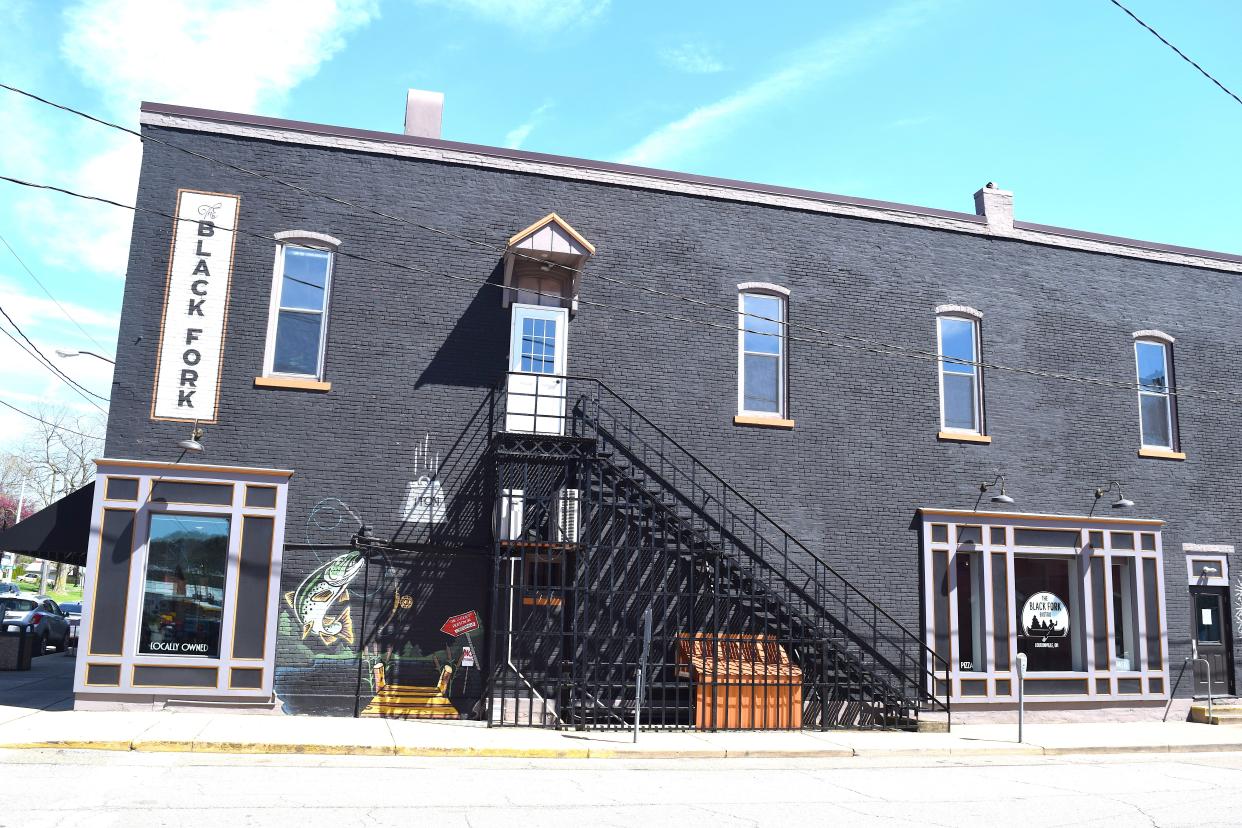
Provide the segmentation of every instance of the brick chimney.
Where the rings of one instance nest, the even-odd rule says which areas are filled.
[[[404,134],[416,137],[437,139],[441,138],[441,128],[444,99],[444,93],[423,90],[409,89],[407,95]]]
[[[1013,192],[999,189],[995,183],[989,181],[985,186],[974,194],[976,214],[985,217],[989,232],[1000,234],[1011,234],[1014,228],[1013,205]]]

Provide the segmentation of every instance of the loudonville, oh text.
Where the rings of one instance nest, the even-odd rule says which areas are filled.
[[[210,273],[207,260],[212,254],[203,249],[203,239],[214,236],[215,232],[214,221],[199,221],[197,231],[198,239],[195,253],[199,258],[190,276],[197,277],[191,284],[189,289],[193,296],[188,299],[187,317],[203,317],[203,306],[207,300]],[[201,362],[202,354],[194,345],[203,332],[203,328],[187,327],[185,333],[185,349],[182,355],[183,366],[180,372],[177,408],[194,408],[193,396],[196,392],[198,375],[197,365]]]

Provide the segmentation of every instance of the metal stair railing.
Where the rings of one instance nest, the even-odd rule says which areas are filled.
[[[846,650],[861,667],[903,697],[913,699],[919,709],[950,712],[949,700],[936,695],[936,672],[946,673],[948,664],[917,636],[678,442],[599,379],[575,376],[543,377],[556,382],[534,383],[533,393],[497,390],[498,410],[493,419],[493,433],[511,424],[505,412],[511,398],[518,399],[520,411],[550,412],[528,420],[547,432],[550,423],[566,436],[595,438],[603,451],[619,452],[644,474],[701,516],[708,519],[753,568],[748,573],[812,618],[817,617],[830,626],[829,640]]]
[[[894,687],[890,681],[851,652],[841,636],[834,638],[823,631],[825,625],[834,629],[839,626],[835,619],[812,608],[795,583],[780,590],[781,581],[775,584],[758,579],[738,561],[730,556],[725,547],[743,555],[769,572],[775,571],[769,563],[721,530],[708,516],[707,523],[714,526],[720,540],[712,541],[704,531],[688,524],[685,516],[678,515],[668,503],[651,492],[649,479],[640,481],[612,463],[604,462],[605,466],[628,480],[650,500],[652,508],[664,511],[682,526],[680,532],[697,536],[699,545],[726,560],[732,570],[725,569],[726,576],[750,581],[750,589],[738,596],[762,603],[769,611],[778,610],[785,616],[787,623],[799,625],[803,631],[802,637],[811,636],[832,647],[836,670],[847,669],[858,678],[850,685],[860,693],[870,692],[873,699],[887,708],[886,716],[901,719],[905,710],[919,707],[918,682],[907,682],[904,687]],[[880,654],[872,651],[871,656],[885,664],[885,674],[898,669]],[[825,654],[819,661],[828,661]]]

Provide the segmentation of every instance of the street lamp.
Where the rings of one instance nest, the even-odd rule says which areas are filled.
[[[115,361],[112,359],[94,352],[82,350],[72,351],[58,349],[54,352],[61,358],[69,358],[81,355],[88,355],[109,363],[115,365]]]

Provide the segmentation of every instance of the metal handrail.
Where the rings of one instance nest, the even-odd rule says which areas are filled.
[[[832,566],[783,528],[754,503],[628,402],[604,382],[595,378],[575,375],[530,374],[511,371],[507,376],[521,376],[536,379],[534,393],[504,389],[503,381],[496,393],[535,398],[535,405],[531,413],[518,412],[517,416],[529,416],[536,425],[539,420],[561,420],[566,424],[580,413],[580,402],[592,399],[586,394],[572,395],[576,405],[570,410],[567,405],[571,397],[567,387],[569,382],[587,383],[599,389],[593,401],[599,415],[607,412],[615,428],[622,425],[632,438],[640,442],[644,450],[650,449],[663,468],[666,461],[675,477],[679,473],[696,491],[695,505],[705,511],[713,502],[719,506],[722,530],[736,537],[736,532],[722,524],[726,517],[733,523],[745,524],[746,520],[735,511],[737,507],[727,504],[724,497],[731,495],[758,520],[763,521],[782,538],[783,546],[774,543],[758,525],[752,525],[755,544],[770,549],[780,557],[783,568],[782,579],[791,589],[797,585],[790,577],[789,567],[792,563],[795,576],[804,576],[807,582],[804,588],[795,590],[804,602],[835,621],[835,625],[855,639],[861,639],[850,627],[851,621],[868,624],[873,637],[872,649],[875,656],[881,655],[874,648],[882,642],[900,652],[903,665],[908,655],[908,649],[912,643],[919,656],[910,660],[928,659],[931,667],[921,667],[922,680],[916,680],[892,663],[886,665],[905,682],[909,682],[920,688],[920,696],[947,711],[949,707],[948,695],[942,703],[935,693],[935,677],[938,669],[948,670],[948,663],[915,634],[852,584]],[[564,380],[566,386],[558,397],[567,408],[560,414],[538,413],[540,397],[550,398],[554,395],[540,391],[541,380]],[[674,458],[668,457],[664,449],[651,445],[650,439],[642,436],[633,427],[633,417],[653,431],[662,443],[666,441],[690,462],[693,474],[688,474]],[[840,595],[788,553],[795,550],[800,552],[825,574],[834,577],[846,594]],[[822,588],[834,602],[840,603],[846,617],[838,618],[823,606],[821,601],[808,595],[805,587],[813,587],[817,596]],[[604,394],[619,404],[629,416],[630,422],[624,423],[602,405]],[[775,575],[777,568],[763,553],[748,549],[749,556]],[[721,493],[719,498],[702,483],[696,470],[702,470],[710,482],[717,484]],[[855,610],[851,619],[851,597],[862,603],[861,612]],[[607,434],[601,421],[593,423],[595,431]],[[889,631],[881,630],[881,619],[890,627]],[[675,481],[668,486],[677,492],[678,488]],[[609,434],[612,439],[621,447],[617,436]],[[734,543],[744,549],[746,544]],[[891,633],[897,633],[896,640]]]

